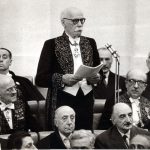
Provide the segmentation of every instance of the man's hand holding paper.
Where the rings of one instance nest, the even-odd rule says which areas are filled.
[[[96,75],[86,78],[87,80],[88,81],[92,84],[97,84],[97,83],[100,79],[100,74],[98,72]]]

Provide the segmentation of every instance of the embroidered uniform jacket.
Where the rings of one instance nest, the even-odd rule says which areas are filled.
[[[139,103],[140,107],[141,117],[142,121],[144,124],[144,128],[150,129],[150,101],[146,98],[142,96],[141,96],[139,100],[140,104]],[[127,103],[132,109],[132,105],[129,99],[129,97],[126,92],[125,94],[121,95],[119,99],[120,99],[120,103],[121,102]]]
[[[69,43],[69,39],[67,35],[65,33],[61,36],[53,39],[47,40],[44,44],[41,54],[38,66],[35,82],[38,86],[44,87],[48,87],[49,88],[47,98],[46,110],[48,110],[52,112],[47,112],[47,115],[51,113],[51,116],[47,116],[48,120],[54,117],[54,113],[56,106],[57,91],[59,90],[63,90],[62,83],[62,76],[65,74],[70,73],[68,74],[73,74],[74,68],[73,59]],[[95,66],[99,65],[100,62],[96,44],[95,40],[87,37],[81,36],[80,39],[80,44],[79,42],[80,47],[82,60],[84,65],[91,66]]]

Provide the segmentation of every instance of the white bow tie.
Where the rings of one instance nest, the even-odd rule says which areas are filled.
[[[1,112],[2,111],[3,111],[7,109],[14,109],[14,103],[11,103],[7,105],[0,105]]]

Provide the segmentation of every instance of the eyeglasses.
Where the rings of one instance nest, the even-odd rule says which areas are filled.
[[[85,24],[84,23],[86,19],[84,18],[79,18],[81,19],[75,18],[76,19],[62,18],[64,19],[72,21],[74,25],[78,24],[80,20],[81,24]]]
[[[130,79],[126,80],[132,85],[135,85],[136,83],[140,86],[146,86],[147,85],[146,82],[145,82],[141,80]]]

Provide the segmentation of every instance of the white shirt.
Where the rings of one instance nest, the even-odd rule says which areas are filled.
[[[133,125],[137,125],[139,123],[141,114],[140,111],[139,102],[140,104],[139,99],[138,97],[138,99],[134,99],[130,97],[129,99],[131,103],[132,107],[133,119]]]
[[[71,42],[70,46],[73,57],[74,67],[74,75],[75,73],[78,69],[80,66],[81,65],[83,64],[81,54],[80,45],[79,47],[80,38],[73,39],[72,37],[67,34],[69,38],[70,43]],[[82,91],[83,91],[84,95],[86,95],[92,90],[92,86],[91,85],[87,85],[87,83],[86,79],[82,79],[84,80],[80,81],[72,86],[71,87],[67,86],[65,86],[64,91],[73,95],[76,96],[77,93],[80,87],[81,87]],[[78,49],[78,53],[79,55],[75,57],[74,53],[75,54],[74,50],[77,49]],[[76,42],[77,44],[77,46],[71,45],[74,44]]]
[[[67,137],[60,132],[59,133],[61,138],[63,142],[67,149],[70,149],[71,148],[70,143],[70,139],[69,141],[70,136],[68,137]]]
[[[7,106],[10,107],[6,110],[5,111],[6,104],[1,101],[0,102],[1,103],[0,106],[1,111],[3,111],[3,113],[7,121],[10,128],[11,129],[13,129],[13,125],[12,116],[12,111],[11,109],[13,109],[14,109],[14,104],[12,103],[8,104]],[[10,110],[9,108],[10,108],[11,108]],[[9,105],[10,106],[8,106],[8,105]]]
[[[117,127],[118,132],[120,133],[122,137],[125,135],[127,136],[126,141],[128,144],[129,146],[130,133],[130,129],[126,134],[122,133]]]

